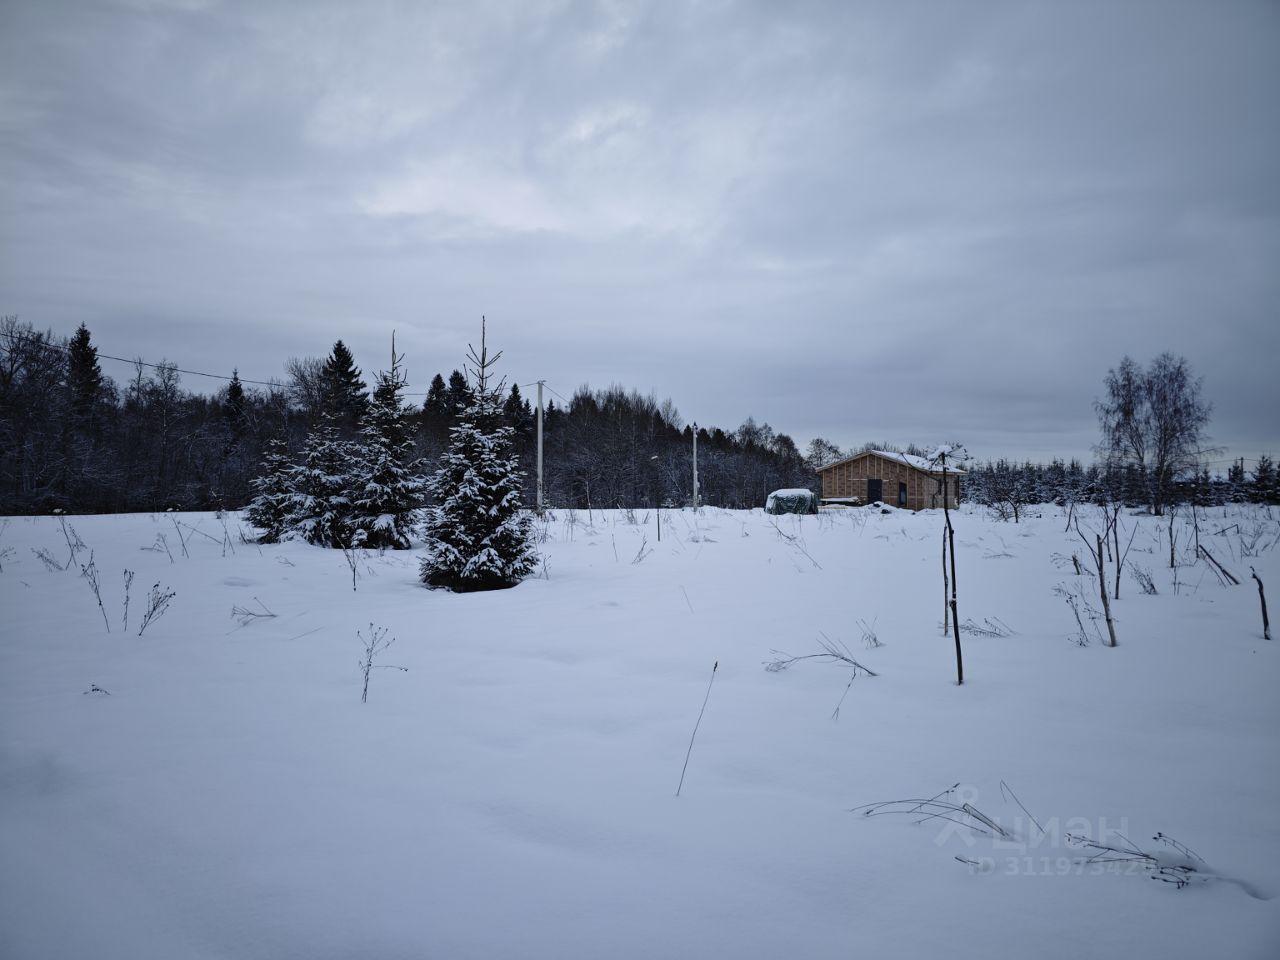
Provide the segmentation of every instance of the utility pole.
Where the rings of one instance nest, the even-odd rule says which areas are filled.
[[[699,506],[698,465],[697,456],[697,448],[698,426],[695,421],[692,426],[693,440],[693,506],[696,511]]]
[[[543,482],[543,421],[544,417],[543,402],[543,394],[544,380],[538,380],[537,385],[537,414],[536,423],[537,445],[537,470],[536,503],[537,514],[541,515],[544,509],[543,504],[544,489]]]
[[[659,496],[656,504],[655,513],[657,520],[657,539],[660,544],[661,540],[661,497]],[[660,457],[655,454],[650,457],[650,462],[657,461]]]

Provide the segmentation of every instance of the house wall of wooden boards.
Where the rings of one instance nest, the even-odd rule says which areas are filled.
[[[926,469],[912,463],[903,455],[865,452],[830,464],[820,469],[822,499],[866,504],[878,500],[887,504],[913,510],[943,507],[942,474],[940,470]],[[946,479],[948,506],[955,506],[960,498],[962,472],[948,470]],[[879,481],[879,496],[872,481]]]

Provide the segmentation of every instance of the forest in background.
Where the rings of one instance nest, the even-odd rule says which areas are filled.
[[[311,432],[328,414],[356,434],[368,385],[340,340],[326,358],[291,359],[280,383],[244,383],[237,375],[209,394],[184,389],[181,372],[175,364],[136,362],[131,376],[119,382],[104,373],[90,332],[82,326],[71,338],[61,338],[10,316],[0,320],[0,514],[235,509],[246,505],[269,443],[281,439],[292,456],[298,456]],[[597,390],[584,386],[557,405],[553,397],[544,410],[544,491],[547,504],[559,507],[638,507],[687,504],[692,496],[692,426],[684,423],[673,403],[617,386]],[[769,490],[815,484],[812,469],[791,438],[749,418],[736,429],[699,426],[698,466],[700,502],[732,508],[762,505]],[[410,411],[414,443],[423,474],[433,472],[468,395],[466,377],[458,370],[434,376],[425,398]],[[515,430],[527,504],[535,502],[535,411],[518,386],[505,387],[504,415]]]
[[[368,387],[340,341],[326,358],[291,359],[280,382],[244,384],[237,375],[210,394],[185,390],[177,365],[135,363],[131,376],[119,382],[104,373],[89,331],[82,327],[71,338],[60,338],[11,317],[0,319],[0,514],[34,514],[60,510],[79,513],[242,508],[249,500],[269,442],[280,439],[294,457],[327,412],[355,435]],[[692,430],[672,403],[617,386],[594,390],[584,385],[566,400],[550,397],[544,413],[545,500],[550,507],[678,507],[692,500]],[[817,467],[864,449],[894,449],[920,454],[922,449],[877,441],[844,451],[821,437],[801,451],[791,437],[749,417],[738,428],[698,427],[699,492],[702,503],[733,508],[762,506],[770,490],[789,487],[818,488]],[[993,461],[969,464],[963,497],[1014,518],[1023,506],[1042,502],[1119,502],[1135,507],[1149,501],[1150,471],[1133,463],[1104,458],[1093,464],[1056,460],[1048,464]],[[1247,469],[1241,460],[1224,471],[1183,470],[1169,482],[1170,503],[1280,502],[1275,463],[1263,454]],[[411,409],[412,435],[423,473],[433,472],[469,390],[464,374],[435,374],[425,398]],[[504,413],[515,432],[527,505],[535,501],[535,414],[529,398],[514,384],[506,390]]]

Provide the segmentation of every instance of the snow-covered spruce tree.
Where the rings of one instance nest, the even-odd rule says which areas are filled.
[[[473,382],[470,402],[450,432],[450,446],[441,459],[441,466],[428,485],[436,503],[428,509],[425,529],[428,546],[420,568],[423,581],[429,585],[464,592],[512,587],[534,570],[536,559],[529,516],[521,512],[520,493],[523,477],[512,449],[513,429],[504,424],[501,395],[503,384],[491,385],[492,367],[502,354],[488,355],[483,317],[481,349],[468,348],[468,370]]]
[[[350,529],[352,545],[369,548],[407,549],[427,495],[426,482],[414,460],[409,413],[400,399],[407,380],[399,364],[403,357],[396,356],[393,337],[391,369],[379,374],[372,402],[365,420],[359,452],[359,462],[352,476]]]
[[[355,452],[351,443],[341,439],[338,428],[331,418],[326,417],[309,436],[303,456],[303,462],[290,470],[288,481],[290,486],[289,511],[286,522],[287,536],[301,538],[311,543],[331,547],[350,547],[350,524],[352,509],[349,492],[355,461]]]
[[[289,460],[286,446],[282,440],[274,439],[269,443],[262,460],[258,477],[249,482],[255,496],[246,509],[246,519],[262,532],[257,540],[263,543],[274,543],[279,541],[286,532],[292,501],[292,466]]]
[[[361,378],[361,370],[355,366],[353,356],[342,340],[337,340],[334,345],[330,355],[326,360],[320,374],[323,409],[343,439],[350,439],[358,432],[369,405],[365,382]]]

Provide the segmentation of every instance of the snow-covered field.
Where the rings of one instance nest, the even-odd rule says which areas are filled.
[[[1264,640],[1251,562],[1280,603],[1280,525],[1255,508],[1214,508],[1200,536],[1243,584],[1227,587],[1186,553],[1174,595],[1163,521],[1123,517],[1141,525],[1128,560],[1151,570],[1159,595],[1143,595],[1126,573],[1115,609],[1119,647],[1072,644],[1076,621],[1054,586],[1079,584],[1068,557],[1083,548],[1052,507],[1015,526],[967,509],[956,517],[961,620],[1009,625],[1012,636],[965,635],[966,685],[955,685],[952,639],[941,634],[940,515],[851,511],[778,521],[759,512],[666,512],[659,544],[652,513],[558,513],[543,529],[544,575],[502,593],[455,595],[420,587],[414,553],[367,556],[354,591],[342,553],[298,544],[247,546],[210,514],[69,517],[97,564],[111,632],[79,571],[48,569],[32,551],[69,554],[57,518],[12,518],[0,539],[0,954],[7,958],[998,957],[1279,957],[1280,945],[1280,647]],[[1187,888],[1155,881],[1141,863],[1084,864],[1091,850],[1066,843],[1068,831],[1170,857],[1159,830],[1203,856]],[[944,819],[850,813],[860,803],[933,796],[958,783],[946,801],[969,804],[1013,835],[1001,840]],[[818,653],[822,633],[844,644],[875,678],[812,660],[770,673],[771,650]],[[397,639],[371,675],[368,703],[361,703],[360,640],[372,621]],[[177,592],[167,613],[137,636],[147,592],[157,582]],[[680,798],[673,796],[715,660],[718,667]],[[127,633],[121,629],[122,570],[136,570]],[[261,605],[277,615],[240,626],[230,610]],[[857,620],[872,625],[883,646],[868,647]]]

